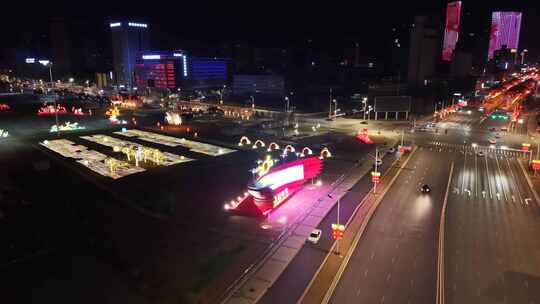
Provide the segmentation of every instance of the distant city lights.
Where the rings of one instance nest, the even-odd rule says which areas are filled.
[[[121,23],[119,22],[115,22],[117,23],[110,23],[110,27],[112,28],[113,27],[117,27],[121,26]]]
[[[157,60],[161,59],[161,56],[159,55],[144,55],[142,56],[143,60]]]
[[[26,58],[25,61],[27,63],[31,63],[31,64],[35,63],[36,59],[34,58]]]
[[[133,27],[147,28],[147,24],[143,23],[140,23],[130,22],[129,21],[128,26]]]

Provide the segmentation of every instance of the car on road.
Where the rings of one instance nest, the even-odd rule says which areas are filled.
[[[484,152],[480,151],[478,153],[477,151],[477,156],[481,157],[485,156]]]
[[[423,193],[430,193],[431,191],[430,187],[426,184],[425,184],[420,188],[420,192]]]
[[[497,143],[497,140],[493,138],[491,138],[490,140],[489,138],[489,143],[494,145],[495,144]]]
[[[307,240],[312,243],[315,244],[317,244],[321,238],[322,232],[320,229],[314,229],[309,235]]]

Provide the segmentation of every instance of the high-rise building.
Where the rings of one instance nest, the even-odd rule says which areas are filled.
[[[451,61],[454,50],[455,50],[459,35],[460,28],[461,8],[461,1],[449,2],[447,6],[446,22],[445,27],[443,47],[442,54],[442,60],[447,61]]]
[[[51,20],[50,27],[50,39],[52,55],[51,59],[54,63],[55,74],[58,76],[64,76],[71,72],[72,63],[71,52],[70,37],[68,29],[68,24],[65,19],[59,18],[55,18]]]
[[[423,16],[416,16],[410,34],[410,40],[408,66],[408,83],[410,87],[420,87],[428,85],[431,82],[435,72],[436,63],[440,49],[438,46],[439,38],[435,29],[429,26],[427,17]]]
[[[492,19],[488,55],[488,59],[492,59],[495,51],[500,49],[504,44],[509,49],[518,49],[522,14],[521,12],[504,12],[500,11],[498,12],[492,12]]]
[[[140,53],[136,61],[135,70],[135,86],[139,88],[174,89],[175,88],[198,89],[221,88],[226,84],[228,73],[228,60],[221,58],[213,58],[195,57],[189,56],[187,52],[180,50],[174,51],[156,51]]]
[[[123,85],[131,89],[134,85],[134,77],[135,65],[137,58],[141,52],[147,51],[149,48],[149,32],[148,25],[145,23],[128,21],[119,21],[110,23],[112,35],[113,63],[113,68],[116,79],[112,80],[118,85]]]

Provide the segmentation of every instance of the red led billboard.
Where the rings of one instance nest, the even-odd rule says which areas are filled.
[[[445,61],[451,61],[453,53],[455,49],[459,34],[460,21],[461,5],[461,1],[457,1],[448,3],[447,8],[446,20],[444,38],[442,54],[442,59]]]

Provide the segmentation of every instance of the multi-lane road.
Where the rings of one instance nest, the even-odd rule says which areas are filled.
[[[518,162],[519,153],[515,152],[493,150],[480,157],[470,149],[454,157],[456,161],[455,172],[449,196],[446,223],[445,260],[446,277],[446,303],[538,303],[540,299],[540,261],[538,257],[540,252],[540,220],[537,203]]]
[[[519,134],[506,134],[490,130],[494,128],[500,131],[503,121],[480,120],[479,114],[467,115],[455,114],[437,125],[438,132],[417,134],[413,137],[420,149],[383,199],[352,255],[331,297],[330,303],[434,303],[437,279],[437,251],[440,213],[449,180],[445,241],[445,273],[444,297],[447,303],[538,303],[540,299],[540,222],[538,204],[528,184],[519,161],[528,159],[528,154],[511,148],[518,148],[527,137]],[[422,195],[417,188],[424,183],[429,184],[433,191],[430,195]],[[498,137],[495,147],[489,147],[489,139]],[[450,177],[451,163],[454,168]],[[500,149],[506,145],[510,149]]]
[[[449,175],[451,162],[449,158],[441,159],[440,153],[423,149],[416,153],[381,202],[356,248],[331,299],[331,303],[434,303],[435,297],[437,254],[437,241],[440,213]],[[431,194],[423,194],[418,190],[422,184],[429,184],[432,189]]]

